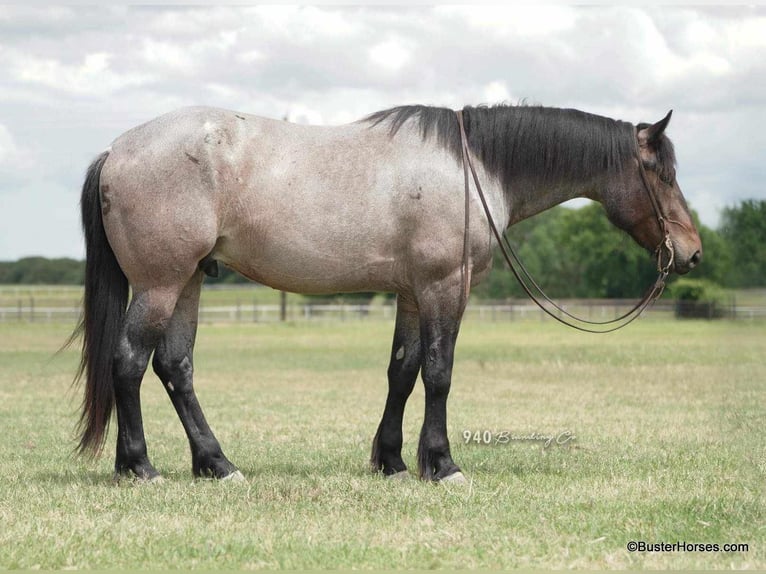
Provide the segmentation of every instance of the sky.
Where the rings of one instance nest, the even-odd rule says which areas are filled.
[[[316,6],[192,7],[0,7],[0,261],[27,256],[84,257],[78,203],[84,173],[91,160],[123,132],[158,115],[186,105],[209,105],[309,124],[335,124],[353,121],[377,110],[401,104],[421,103],[456,108],[485,103],[525,103],[577,109],[635,123],[659,121],[671,108],[675,111],[667,133],[676,145],[679,184],[706,226],[717,227],[722,209],[749,198],[766,199],[766,56],[766,7],[660,7],[545,5],[536,7],[492,6]]]

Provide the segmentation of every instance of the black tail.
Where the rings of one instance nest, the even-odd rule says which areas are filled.
[[[80,380],[85,374],[85,389],[81,414],[78,426],[79,442],[78,451],[82,454],[97,455],[103,446],[115,401],[114,396],[112,367],[114,354],[125,313],[129,290],[128,282],[118,263],[104,231],[99,189],[101,171],[109,152],[103,152],[89,167],[82,190],[81,201],[82,222],[86,245],[86,257],[84,303],[83,314],[71,340],[82,334],[83,339],[81,360],[75,381]]]

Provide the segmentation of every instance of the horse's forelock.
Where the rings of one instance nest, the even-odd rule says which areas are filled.
[[[660,174],[667,178],[672,178],[675,170],[676,162],[676,157],[673,143],[668,136],[662,133],[658,141],[653,143],[652,148],[655,154],[657,162],[657,169]],[[639,131],[651,127],[651,124],[645,123],[641,123],[636,126],[636,130]]]

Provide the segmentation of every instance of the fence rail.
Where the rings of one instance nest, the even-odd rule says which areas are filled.
[[[369,304],[348,303],[338,304],[311,303],[287,304],[286,321],[359,320],[392,319],[395,315],[395,306],[392,302]],[[200,305],[200,323],[267,323],[280,321],[280,304],[237,304],[220,306],[210,305]],[[80,308],[76,306],[36,306],[33,299],[19,299],[17,305],[0,307],[0,323],[16,322],[73,323],[80,317]],[[547,316],[537,306],[526,300],[495,303],[474,302],[468,305],[465,315],[466,321],[493,321],[548,320]],[[572,300],[562,302],[562,307],[569,312],[588,320],[606,320],[616,318],[630,309],[635,303],[631,300]],[[724,309],[723,316],[739,320],[753,320],[766,318],[766,306],[738,306],[733,304]],[[676,301],[659,301],[644,313],[645,318],[673,318],[676,313]]]

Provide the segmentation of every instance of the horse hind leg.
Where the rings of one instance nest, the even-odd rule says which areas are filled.
[[[167,328],[158,343],[153,360],[153,369],[162,382],[187,434],[191,450],[192,460],[192,469],[195,476],[234,480],[243,480],[242,475],[226,457],[205,418],[193,387],[193,352],[197,328],[200,291],[204,277],[202,271],[198,271],[188,282],[180,296]]]
[[[418,310],[414,304],[399,296],[397,302],[396,323],[388,372],[389,389],[383,415],[373,442],[371,458],[372,471],[381,471],[388,476],[405,476],[407,468],[401,456],[401,452],[403,440],[402,431],[403,416],[406,403],[414,387],[421,365],[421,349]]]
[[[144,433],[140,399],[140,386],[152,352],[161,338],[171,316],[180,290],[166,287],[144,289],[135,293],[128,308],[115,351],[113,364],[114,392],[118,428],[115,463],[115,479],[133,474],[141,480],[151,481],[159,478],[159,474],[149,460]]]

